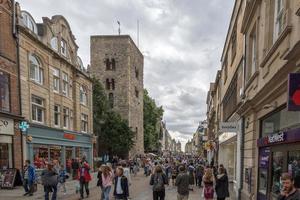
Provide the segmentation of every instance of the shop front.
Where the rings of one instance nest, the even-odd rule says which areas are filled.
[[[13,168],[13,146],[14,128],[14,120],[12,119],[1,117],[0,118],[0,169],[4,169]]]
[[[262,200],[276,200],[282,188],[281,181],[281,174],[288,171],[294,178],[296,187],[300,189],[300,112],[290,112],[284,107],[283,107],[261,120],[261,137],[256,141],[259,149],[258,164],[258,180],[257,199]]]
[[[237,136],[236,132],[223,132],[219,137],[219,139],[218,164],[223,164],[224,166],[227,170],[229,181],[235,181],[236,179],[236,166],[237,158],[236,160],[237,154]]]
[[[54,129],[49,128],[45,127],[37,127],[33,126],[28,129],[27,138],[27,157],[32,161],[37,169],[42,169],[46,167],[46,163],[52,161],[56,160],[63,165],[64,165],[68,172],[70,172],[71,166],[73,159],[80,159],[85,158],[91,165],[92,161],[93,150],[92,135]]]

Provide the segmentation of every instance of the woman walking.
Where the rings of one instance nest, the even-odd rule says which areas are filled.
[[[216,184],[215,188],[217,196],[217,200],[225,200],[227,196],[228,198],[229,196],[228,181],[228,177],[226,173],[226,171],[224,167],[219,167],[219,174],[217,176],[216,180]]]
[[[211,168],[207,168],[205,171],[205,173],[203,177],[203,196],[205,200],[213,200],[214,196],[214,179],[213,170]]]
[[[102,189],[104,196],[104,200],[109,200],[110,193],[112,184],[113,177],[113,173],[110,167],[108,166],[103,166],[102,177],[102,183],[103,191]]]
[[[124,169],[120,167],[119,166],[116,170],[116,177],[114,179],[114,196],[116,200],[127,200],[129,196],[129,186],[127,177],[124,174]]]
[[[78,172],[78,177],[80,185],[80,195],[82,200],[84,197],[84,187],[86,192],[87,198],[89,197],[89,182],[91,181],[90,168],[87,162],[85,161],[83,161],[80,166]]]
[[[157,165],[155,169],[155,170],[154,174],[151,175],[150,184],[151,185],[153,186],[153,200],[164,200],[165,198],[165,184],[168,184],[168,180],[166,175],[163,173],[162,168],[161,166]]]
[[[195,169],[192,162],[191,164],[190,162],[189,168],[188,166],[189,181],[189,189],[193,191],[193,187],[195,184]]]

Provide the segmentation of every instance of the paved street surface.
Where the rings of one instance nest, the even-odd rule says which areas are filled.
[[[138,200],[152,200],[152,193],[151,186],[149,186],[149,177],[146,178],[141,172],[136,177],[132,177],[133,184],[130,187],[130,195],[131,199]],[[13,190],[0,190],[0,200],[28,200],[43,199],[43,189],[40,185],[37,191],[33,197],[23,197],[24,192],[21,187],[19,187]],[[75,187],[76,181],[68,181],[67,184],[67,194],[63,195],[61,191],[58,194],[58,200],[79,200],[79,194],[75,194]],[[94,174],[93,180],[90,184],[91,191],[89,192],[91,193],[89,198],[84,198],[87,200],[100,200],[100,190],[96,185],[96,174]],[[166,200],[176,200],[176,188],[172,186],[166,186]],[[196,200],[203,199],[201,196],[201,189],[195,187],[195,191],[191,191],[189,200]]]

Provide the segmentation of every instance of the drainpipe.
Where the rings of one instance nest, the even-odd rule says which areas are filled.
[[[240,139],[241,143],[240,145],[240,149],[239,149],[241,153],[240,156],[241,157],[240,162],[240,175],[239,180],[240,184],[238,190],[238,200],[240,200],[242,199],[241,195],[242,193],[244,177],[243,178],[244,162],[244,151],[245,125],[245,117],[241,116],[241,127],[240,132],[241,134]],[[245,98],[245,88],[246,72],[245,68],[246,64],[246,52],[247,54],[246,48],[247,50],[246,36],[247,35],[243,34],[244,45],[243,46],[243,56],[244,54],[243,61],[243,78],[242,85],[243,83],[242,100],[244,104]]]
[[[242,200],[241,193],[242,195],[243,183],[244,179],[243,177],[244,161],[244,140],[245,130],[244,132],[245,126],[245,119],[246,118],[242,117],[241,126],[241,134],[240,138],[241,140],[240,149],[239,149],[241,153],[240,156],[241,157],[240,164],[240,173],[239,180],[240,184],[238,190],[238,200]]]
[[[21,89],[20,72],[20,62],[19,41],[19,33],[17,27],[16,20],[16,5],[15,0],[12,0],[13,10],[12,20],[13,20],[12,28],[12,32],[14,37],[16,40],[16,44],[17,56],[16,54],[17,64],[18,80],[19,104],[19,115],[22,116],[22,111],[21,94]],[[24,145],[23,136],[23,132],[21,135],[21,151],[23,152],[23,150]],[[22,162],[22,166],[24,163],[24,153],[23,153],[22,154],[21,158]]]

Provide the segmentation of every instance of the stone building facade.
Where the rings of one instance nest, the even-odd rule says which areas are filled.
[[[135,142],[134,146],[130,152],[130,155],[143,154],[144,152],[144,141],[143,118],[143,56],[142,54],[133,41],[130,36],[126,35],[110,36],[105,36],[98,35],[94,36],[91,36],[91,66],[89,70],[90,73],[101,81],[107,93],[110,104],[113,109],[119,113],[120,113],[123,119],[128,120],[129,125],[135,133]]]
[[[221,60],[222,64],[220,82],[217,88],[221,91],[220,100],[213,98],[220,107],[220,116],[216,121],[221,122],[235,122],[239,126],[234,134],[222,133],[218,138],[219,159],[222,151],[229,155],[226,146],[235,140],[237,145],[233,149],[235,160],[235,179],[236,199],[256,199],[263,200],[276,199],[280,191],[281,186],[280,177],[283,172],[288,172],[294,176],[296,188],[300,185],[300,177],[298,172],[300,156],[300,137],[300,111],[292,111],[288,109],[291,99],[287,89],[292,86],[299,90],[299,85],[288,85],[290,74],[299,75],[296,81],[300,82],[300,70],[299,66],[300,54],[300,0],[293,1],[283,0],[274,1],[270,0],[258,0],[252,1],[236,0],[227,35]]]
[[[32,16],[28,12],[23,10],[18,6],[18,11],[19,51],[20,66],[21,96],[22,114],[30,125],[25,137],[24,157],[33,161],[37,168],[43,168],[46,161],[59,160],[65,166],[69,167],[71,159],[85,157],[91,164],[93,155],[93,140],[92,89],[92,83],[86,72],[81,60],[77,53],[78,47],[68,22],[63,16],[59,15],[54,16],[50,19],[47,17],[43,17],[42,22],[37,24]]]
[[[16,32],[14,28],[14,15],[15,17],[13,1],[9,0],[0,1],[0,72],[0,97],[1,95],[0,104],[0,169],[13,168],[21,169],[23,159],[21,151],[22,149],[22,138],[21,133],[18,128],[19,123],[22,119],[21,115],[20,102],[19,74]]]

